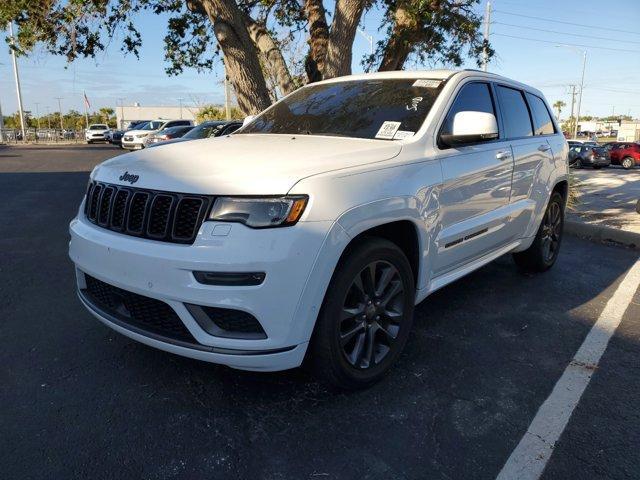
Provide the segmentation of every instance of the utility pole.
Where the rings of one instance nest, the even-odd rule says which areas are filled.
[[[225,117],[227,121],[231,120],[230,98],[229,85],[229,80],[226,69],[226,64],[224,64],[224,79],[225,101]]]
[[[61,130],[64,130],[63,119],[63,117],[61,105],[61,99],[62,101],[63,97],[54,97],[57,99],[59,108],[60,126]]]
[[[21,127],[22,137],[23,141],[26,141],[26,137],[24,117],[20,84],[18,68],[16,56],[14,48],[14,44],[13,27],[12,22],[9,22],[8,25],[10,40],[12,60],[14,72],[14,76],[16,87],[19,115]]]
[[[39,110],[39,102],[35,102],[36,112],[37,128],[40,129],[40,125]]]
[[[182,100],[183,102],[184,98],[178,98],[179,104],[179,111],[180,119],[184,118],[183,117],[182,110]]]
[[[491,11],[491,2],[487,1],[485,12],[484,21],[484,29],[483,38],[486,44],[489,42],[490,33]],[[483,50],[483,54],[482,67],[483,71],[487,72],[488,56],[488,51],[486,45]]]
[[[577,126],[577,123],[574,114],[575,97],[576,93],[575,88],[576,90],[576,86],[577,85],[573,84],[568,86],[572,89],[571,96],[571,115],[570,117],[574,123],[575,122]],[[574,132],[573,138],[576,138]],[[573,129],[575,133],[575,128],[573,128]]]

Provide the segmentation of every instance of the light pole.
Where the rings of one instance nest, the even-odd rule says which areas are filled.
[[[26,141],[26,137],[24,117],[20,84],[18,68],[16,56],[14,48],[11,48],[12,61],[13,65],[17,96],[18,103],[19,115],[21,126],[22,137],[23,141]],[[11,47],[14,47],[15,40],[13,34],[13,27],[12,22],[8,22],[8,26],[10,39],[10,43]]]
[[[574,51],[574,52],[581,53],[583,57],[583,61],[582,72],[579,95],[578,97],[577,114],[575,120],[574,130],[573,134],[573,138],[577,138],[578,125],[580,116],[582,96],[584,87],[584,80],[586,67],[587,51],[579,49],[570,45],[560,44],[556,47],[562,47],[567,48]]]
[[[36,112],[37,128],[40,129],[40,125],[39,110],[39,102],[34,102],[35,104]]]
[[[4,135],[3,131],[4,127],[4,123],[2,111],[1,106],[1,101],[0,104],[0,143],[1,145],[4,141]]]
[[[183,102],[184,98],[178,98],[179,104],[179,111],[180,119],[184,118],[183,117],[182,112],[182,100]]]
[[[54,97],[57,99],[59,108],[60,126],[61,130],[64,130],[63,119],[63,117],[61,105],[61,99],[62,101],[63,97]]]
[[[119,129],[123,130],[124,128],[124,102],[125,98],[117,98],[117,102],[121,103],[120,104],[120,120]]]

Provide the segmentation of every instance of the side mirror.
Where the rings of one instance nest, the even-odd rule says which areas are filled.
[[[242,124],[243,128],[245,126],[256,118],[256,115],[250,115],[246,117],[245,117]]]
[[[452,133],[441,134],[441,141],[448,146],[454,146],[471,143],[476,143],[491,140],[498,138],[498,128],[496,118],[493,114],[484,112],[470,111],[463,111],[455,114],[452,126]]]

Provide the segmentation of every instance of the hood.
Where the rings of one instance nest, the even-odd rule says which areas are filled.
[[[151,148],[118,156],[99,165],[91,176],[97,181],[126,185],[133,180],[136,187],[186,193],[229,195],[250,195],[285,194],[302,178],[326,172],[387,160],[399,154],[401,150],[400,142],[334,137],[251,134],[240,134],[230,136],[163,144],[161,148]]]
[[[156,130],[128,130],[123,133],[126,135],[138,135],[146,133],[151,134],[155,133],[158,131]]]

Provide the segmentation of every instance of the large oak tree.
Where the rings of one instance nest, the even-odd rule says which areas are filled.
[[[261,111],[273,101],[265,78],[272,78],[280,95],[289,93],[303,83],[350,74],[354,39],[364,12],[375,8],[382,12],[382,22],[378,29],[385,34],[373,53],[361,61],[366,70],[400,70],[413,55],[418,62],[441,62],[456,66],[462,63],[465,55],[479,60],[483,48],[492,53],[479,34],[481,18],[473,9],[480,0],[337,0],[333,2],[318,0],[4,0],[0,5],[0,26],[14,21],[18,30],[15,50],[24,55],[40,44],[50,53],[65,56],[69,62],[79,57],[92,57],[106,49],[114,37],[122,39],[122,51],[138,55],[143,39],[135,23],[139,14],[146,11],[167,17],[165,44],[166,70],[168,74],[177,74],[187,67],[206,71],[222,60],[235,91],[240,109],[247,114]],[[293,38],[297,32],[304,32],[308,40],[303,76],[292,74],[283,52],[284,39]]]

